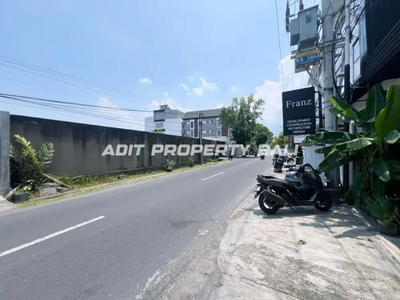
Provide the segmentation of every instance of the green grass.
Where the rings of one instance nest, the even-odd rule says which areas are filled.
[[[184,167],[175,169],[171,172],[161,171],[155,171],[144,174],[136,174],[127,176],[119,180],[116,175],[94,177],[84,176],[75,179],[65,176],[61,176],[56,178],[66,184],[70,185],[72,188],[71,194],[62,194],[50,198],[42,199],[34,199],[18,204],[19,207],[28,207],[51,202],[63,200],[103,190],[113,186],[130,184],[152,180],[158,178],[189,171],[205,167],[228,162],[228,160],[223,160],[221,161],[209,162],[202,165],[196,165],[192,167]]]

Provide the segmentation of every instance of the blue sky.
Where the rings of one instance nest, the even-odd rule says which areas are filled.
[[[277,134],[281,129],[280,93],[284,90],[303,86],[305,82],[304,74],[293,75],[293,62],[287,57],[290,52],[288,36],[284,31],[285,0],[278,0],[280,35],[282,51],[284,78],[281,77],[277,27],[274,0],[235,1],[231,0],[177,0],[173,1],[159,0],[145,1],[127,0],[111,1],[77,0],[37,1],[3,0],[0,4],[0,36],[1,42],[0,55],[44,67],[133,93],[128,95],[97,88],[93,91],[78,86],[89,87],[70,78],[53,77],[76,85],[68,84],[25,72],[20,68],[46,76],[54,76],[0,60],[0,91],[6,93],[98,105],[148,110],[153,110],[161,103],[166,103],[175,108],[194,110],[214,108],[230,104],[233,97],[240,97],[253,93],[267,100],[262,122]],[[0,99],[0,109],[16,114],[143,130],[144,117],[149,114],[117,111],[110,113],[110,117],[127,123],[43,108],[35,108],[19,102]],[[313,5],[315,0],[305,0],[305,6]]]

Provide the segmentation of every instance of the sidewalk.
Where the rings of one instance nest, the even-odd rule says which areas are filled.
[[[290,209],[282,209],[274,215],[266,215],[259,209],[257,201],[251,195],[235,210],[221,244],[218,262],[222,277],[222,286],[215,291],[211,299],[261,299],[265,300],[284,299],[302,299],[306,300],[317,299],[359,299],[366,300],[370,299],[389,300],[400,299],[400,239],[383,236],[374,230],[363,217],[350,207],[340,206],[333,206],[329,213],[320,212],[313,207]]]

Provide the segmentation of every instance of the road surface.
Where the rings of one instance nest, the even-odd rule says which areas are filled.
[[[109,299],[158,299],[161,293],[174,282],[182,270],[202,251],[209,240],[222,237],[224,224],[240,201],[254,188],[256,175],[264,172],[272,165],[269,159],[241,158],[227,162],[132,185],[118,187],[73,199],[25,209],[16,209],[0,216],[0,299],[9,300],[28,299],[32,300]]]

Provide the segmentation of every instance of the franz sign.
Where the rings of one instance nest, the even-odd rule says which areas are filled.
[[[283,128],[283,132],[284,136],[292,136],[312,134],[316,133],[316,115],[315,94],[314,87],[311,87],[303,89],[295,90],[282,93]]]

